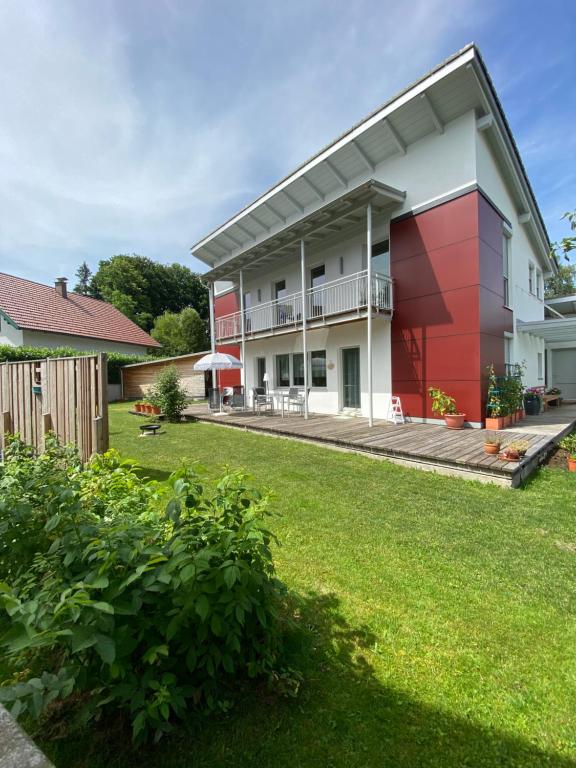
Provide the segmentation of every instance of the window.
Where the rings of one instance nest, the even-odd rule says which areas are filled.
[[[372,260],[371,264],[373,272],[375,272],[389,276],[390,270],[389,240],[388,239],[372,245]],[[361,262],[363,270],[367,269],[367,249],[366,245],[363,245]]]
[[[542,380],[543,378],[543,353],[539,352],[537,354],[537,364],[538,380]]]
[[[290,355],[286,354],[276,355],[276,387],[290,387]]]
[[[256,357],[256,386],[260,388],[265,388],[264,376],[266,372],[266,357]]]
[[[296,353],[292,355],[292,380],[293,386],[304,386],[304,357],[302,353]]]
[[[505,307],[510,307],[510,302],[509,270],[510,268],[510,238],[505,234],[503,237],[503,262],[504,304]]]
[[[384,275],[389,275],[390,271],[390,264],[389,241],[388,239],[385,240],[373,245],[372,250],[372,271]]]
[[[542,293],[541,289],[542,285],[542,274],[540,270],[536,270],[536,295],[539,299],[542,298]]]
[[[534,296],[535,290],[535,268],[534,266],[531,262],[529,265],[529,293]]]
[[[261,301],[262,296],[261,294],[261,290],[259,287],[257,290],[257,300],[259,304]]]
[[[282,281],[277,281],[274,285],[274,299],[283,299],[286,295],[286,284],[285,280],[280,280]]]
[[[339,257],[339,273],[340,275],[344,275],[344,257],[340,256],[342,257]]]
[[[326,387],[327,382],[326,377],[326,350],[320,351],[311,351],[311,383],[313,387]]]
[[[310,281],[312,289],[317,289],[326,282],[325,265],[323,264],[312,268],[310,271]],[[321,317],[324,311],[323,306],[323,291],[314,291],[312,295],[312,304],[311,309],[312,317]]]
[[[505,335],[504,340],[504,358],[506,373],[511,375],[512,371],[512,338]]]

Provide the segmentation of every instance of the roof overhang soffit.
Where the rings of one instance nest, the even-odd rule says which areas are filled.
[[[517,327],[518,331],[534,335],[549,343],[571,341],[576,345],[576,318],[566,318],[564,319],[557,319],[540,321],[518,322]]]
[[[406,196],[405,192],[383,184],[375,180],[371,180],[358,186],[278,232],[252,248],[248,248],[204,275],[203,279],[208,282],[233,279],[237,276],[240,269],[250,270],[262,266],[264,261],[272,260],[293,249],[302,239],[311,242],[333,234],[340,229],[352,222],[353,218],[371,202],[377,210],[396,207],[402,204]]]

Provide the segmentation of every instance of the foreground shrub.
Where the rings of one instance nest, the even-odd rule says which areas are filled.
[[[234,472],[223,477],[212,492],[204,489],[194,471],[184,467],[170,478],[168,499],[136,476],[113,455],[92,461],[83,472],[53,441],[43,457],[28,456],[23,470],[19,465],[23,447],[16,441],[8,450],[0,484],[1,495],[0,540],[4,552],[12,544],[24,552],[27,565],[19,568],[6,554],[2,562],[0,645],[9,658],[15,684],[0,686],[0,700],[9,705],[15,717],[26,711],[36,718],[51,711],[58,700],[73,702],[84,722],[110,711],[129,714],[136,741],[153,733],[157,738],[190,710],[210,711],[227,709],[239,680],[261,676],[277,680],[280,662],[279,603],[284,590],[275,578],[270,547],[272,536],[262,523],[266,514],[266,499],[246,484],[245,476]],[[113,499],[120,482],[136,502],[133,512]],[[20,494],[26,499],[24,512],[13,507]],[[46,475],[45,466],[55,467],[54,482]],[[95,493],[85,494],[84,475]],[[101,481],[104,474],[116,476],[113,483]],[[30,533],[32,545],[23,544]]]

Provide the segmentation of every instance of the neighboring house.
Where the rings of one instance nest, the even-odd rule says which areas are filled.
[[[114,352],[146,355],[148,348],[157,348],[162,345],[110,304],[87,296],[68,292],[65,278],[57,279],[54,287],[41,284],[0,272],[0,344],[15,346],[53,347],[68,346],[81,351]]]
[[[187,395],[193,398],[204,398],[206,394],[206,385],[208,374],[194,370],[194,364],[208,352],[199,352],[153,361],[130,364],[122,367],[121,371],[122,383],[122,398],[127,399],[138,398],[146,396],[155,383],[157,377],[166,367],[175,366],[180,376],[180,382]]]
[[[544,320],[544,278],[556,271],[545,226],[502,108],[477,47],[469,45],[344,134],[192,248],[193,254],[211,268],[204,277],[211,287],[213,344],[239,344],[244,362],[242,377],[247,389],[261,384],[267,371],[271,389],[290,387],[310,388],[309,409],[320,413],[360,413],[370,417],[387,418],[392,394],[400,396],[405,413],[415,420],[432,418],[427,388],[435,385],[452,394],[472,425],[479,426],[484,418],[487,366],[493,362],[498,373],[508,364],[526,361],[525,385],[544,385],[545,340],[542,331],[522,324]]]

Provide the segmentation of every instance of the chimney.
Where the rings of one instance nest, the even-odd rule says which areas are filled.
[[[63,277],[60,277],[55,280],[55,290],[59,296],[65,299],[67,298],[67,278]]]

